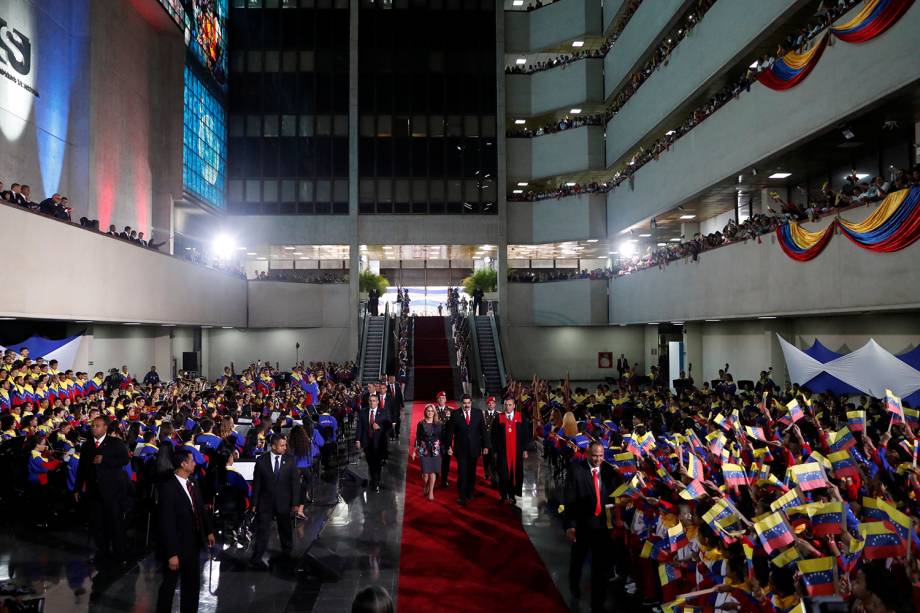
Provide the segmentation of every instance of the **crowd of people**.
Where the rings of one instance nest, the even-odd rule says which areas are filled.
[[[348,283],[348,271],[328,271],[324,272],[316,269],[270,269],[267,271],[254,271],[251,280],[264,280],[322,284],[327,284]]]
[[[505,74],[529,74],[561,66],[565,66],[573,62],[589,58],[601,58],[605,57],[621,34],[632,17],[642,3],[642,0],[628,0],[620,11],[622,11],[618,19],[600,47],[580,50],[569,53],[565,53],[543,60],[539,60],[531,64],[516,64],[506,67]]]
[[[508,280],[511,282],[528,283],[537,283],[581,279],[601,280],[612,279],[615,275],[615,269],[611,268],[600,268],[591,270],[572,268],[574,269],[541,269],[519,270],[510,270],[508,274]]]
[[[457,367],[459,372],[461,385],[464,394],[472,394],[472,385],[470,380],[469,359],[472,349],[469,319],[463,314],[458,313],[450,316],[451,333],[455,349]]]
[[[164,566],[164,577],[173,587],[182,574],[183,610],[195,610],[185,599],[198,591],[184,589],[187,576],[175,568],[192,564],[188,551],[179,546],[190,528],[200,529],[197,537],[213,539],[212,518],[225,529],[219,531],[225,544],[252,547],[251,566],[261,569],[271,523],[277,520],[283,553],[290,553],[289,516],[276,512],[271,497],[277,493],[270,464],[267,479],[259,477],[259,468],[277,455],[292,486],[285,506],[301,516],[320,463],[328,469],[335,457],[341,430],[351,425],[361,397],[354,363],[299,363],[286,372],[269,363],[256,362],[237,372],[232,362],[217,379],[209,380],[182,373],[174,381],[163,380],[153,366],[143,377],[132,375],[127,367],[93,373],[59,369],[57,360],[31,359],[28,349],[5,350],[0,367],[0,458],[7,483],[4,505],[23,505],[21,516],[38,529],[72,524],[81,512],[88,514],[96,547],[95,568],[123,568],[139,546],[129,547],[128,528],[134,525],[142,534],[134,543],[143,542],[143,520],[150,512],[162,524],[156,538]],[[195,524],[162,529],[169,498],[162,489],[171,487],[174,473],[195,503]],[[254,480],[247,482],[233,466],[256,461]],[[191,544],[196,561],[199,548]]]
[[[605,180],[592,182],[585,185],[568,182],[559,185],[527,190],[520,194],[509,194],[508,199],[514,201],[532,201],[564,197],[581,193],[608,192],[627,180],[640,168],[649,162],[656,159],[678,140],[730,101],[736,99],[750,88],[760,73],[771,68],[774,62],[791,50],[804,50],[838,18],[857,4],[861,0],[839,0],[833,4],[825,6],[804,25],[791,32],[773,55],[765,55],[741,71],[738,77],[730,81],[701,105],[687,115],[681,124],[669,130],[633,154],[626,163]],[[605,111],[601,122],[605,124],[619,112],[625,104],[654,71],[664,65],[678,43],[714,4],[716,0],[701,0],[695,11],[688,14],[680,26],[666,38],[647,65],[632,75],[628,85],[619,93]],[[559,131],[553,127],[558,123],[554,121],[553,125],[533,128],[530,136],[541,130]]]
[[[714,381],[695,382],[690,372],[680,374],[673,392],[657,367],[645,376],[622,355],[618,380],[591,390],[534,379],[529,385],[511,380],[506,392],[532,421],[559,493],[549,504],[561,514],[572,549],[569,578],[572,596],[579,599],[583,561],[591,552],[591,610],[601,610],[610,590],[668,610],[797,611],[805,599],[822,596],[845,601],[850,611],[911,611],[920,608],[920,546],[917,517],[920,510],[920,471],[917,467],[919,413],[896,398],[851,397],[809,391],[796,384],[776,385],[769,370],[761,372],[757,381],[736,382],[727,363]]]

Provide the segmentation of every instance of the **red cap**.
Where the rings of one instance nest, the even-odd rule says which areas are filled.
[[[494,396],[488,396],[487,398],[487,402],[495,402],[495,400],[496,400]]]
[[[446,398],[446,392],[442,391],[438,391],[435,398],[443,396]]]

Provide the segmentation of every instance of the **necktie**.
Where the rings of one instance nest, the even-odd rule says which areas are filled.
[[[594,512],[594,516],[599,517],[601,513],[601,498],[599,482],[599,471],[596,467],[592,470],[593,476],[594,487],[596,499],[596,504]]]
[[[189,496],[191,500],[193,512],[196,522],[196,526],[198,525],[199,513],[193,490],[193,485],[191,481],[187,479],[186,485]]]
[[[375,411],[373,408],[370,412],[370,419],[369,424],[371,428],[372,429],[375,422]]]
[[[279,475],[280,471],[280,455],[276,455],[274,459],[275,459],[274,470],[274,475],[277,479]]]
[[[100,447],[101,443],[100,441],[96,440],[95,443],[95,447],[98,448]]]
[[[464,411],[466,424],[469,425],[470,423],[470,415],[468,411]]]

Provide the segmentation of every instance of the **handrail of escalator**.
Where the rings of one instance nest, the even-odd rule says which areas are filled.
[[[478,379],[476,384],[480,391],[480,396],[485,396],[487,389],[487,380],[483,371],[480,358],[479,341],[476,329],[476,323],[475,316],[472,312],[468,315],[470,334],[470,340],[472,348],[473,360],[473,366],[470,370]]]
[[[363,358],[367,350],[366,345],[368,336],[367,331],[369,325],[370,317],[365,314],[362,314],[362,324],[360,327],[360,332],[358,364],[359,366],[358,381],[363,383],[364,366],[364,362]],[[361,302],[364,304],[366,310],[366,303]]]
[[[378,373],[378,377],[386,372],[387,358],[387,351],[389,346],[390,318],[390,304],[388,301],[385,305],[383,330],[382,333],[382,345]]]
[[[507,378],[498,330],[496,324],[496,318],[494,317],[487,317],[491,327],[494,347],[496,355],[497,363],[499,369],[501,389],[504,390],[507,385]]]

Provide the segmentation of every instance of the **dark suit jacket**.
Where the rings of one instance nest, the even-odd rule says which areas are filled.
[[[257,507],[258,512],[273,512],[281,514],[290,513],[293,506],[300,505],[300,474],[296,466],[296,461],[292,454],[282,455],[279,475],[276,480],[270,451],[258,456],[255,464],[252,497],[253,504]]]
[[[470,409],[470,422],[467,426],[462,406],[453,412],[447,424],[447,445],[453,445],[455,455],[460,455],[468,457],[476,457],[481,455],[483,449],[490,447],[491,443],[487,436],[485,421],[481,410],[474,407]]]
[[[123,499],[127,484],[127,475],[123,470],[130,460],[128,450],[124,442],[111,436],[106,436],[99,448],[95,447],[94,439],[90,437],[82,446],[80,453],[75,492],[83,492],[84,486],[88,495],[101,497],[104,501],[115,501]],[[98,455],[102,455],[102,463],[94,464],[94,458]]]
[[[356,433],[356,440],[361,443],[362,449],[375,448],[381,447],[385,443],[385,439],[392,422],[388,412],[378,407],[375,417],[375,421],[381,428],[375,431],[370,426],[370,412],[368,408],[364,408],[359,412]]]
[[[395,396],[393,396],[388,393],[385,397],[381,397],[384,401],[379,403],[379,407],[384,409],[389,417],[391,422],[394,421],[399,413],[399,403]]]
[[[173,556],[186,557],[194,557],[207,542],[206,537],[214,531],[209,515],[204,509],[204,504],[199,486],[195,484],[193,490],[199,512],[197,522],[189,497],[174,474],[171,478],[160,484],[157,511],[158,518],[157,537],[158,548],[161,559],[166,560]]]
[[[594,529],[606,527],[606,511],[604,507],[609,501],[609,496],[617,487],[617,478],[613,467],[605,463],[601,463],[599,478],[602,510],[599,517],[594,516],[597,501],[591,469],[588,464],[587,460],[580,460],[570,465],[565,485],[564,504],[564,521],[566,529],[573,528],[577,530]]]
[[[387,387],[387,396],[395,399],[396,405],[399,409],[403,409],[405,405],[402,390],[398,381],[392,384],[392,387],[388,382]]]

